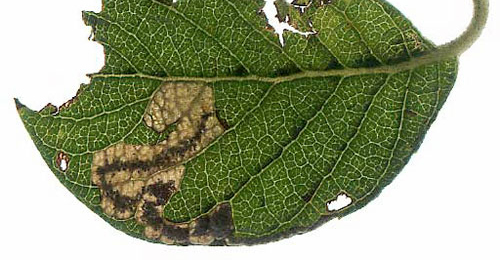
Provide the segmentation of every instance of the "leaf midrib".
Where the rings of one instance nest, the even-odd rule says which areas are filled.
[[[419,67],[441,62],[448,61],[451,59],[458,58],[457,54],[452,52],[444,53],[440,52],[439,55],[432,55],[439,50],[435,49],[408,61],[401,62],[397,64],[372,67],[352,68],[336,69],[317,71],[304,71],[284,76],[272,77],[255,75],[241,76],[228,76],[206,77],[178,76],[174,76],[162,77],[149,75],[141,73],[126,74],[98,73],[87,75],[91,78],[140,78],[158,80],[166,82],[171,81],[198,82],[213,83],[227,81],[255,81],[266,82],[275,84],[308,78],[335,77],[335,76],[346,77],[372,74],[394,74],[415,69]]]

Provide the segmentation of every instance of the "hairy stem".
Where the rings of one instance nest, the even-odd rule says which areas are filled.
[[[464,52],[471,47],[474,43],[480,36],[486,24],[488,18],[489,10],[489,0],[473,0],[474,10],[473,17],[468,27],[464,33],[456,39],[448,43],[438,47],[438,52],[452,53],[458,56]]]
[[[450,42],[443,45],[437,47],[437,49],[431,51],[416,59],[420,59],[422,63],[426,64],[450,58],[460,56],[464,52],[470,48],[480,36],[486,24],[488,18],[489,8],[489,0],[473,0],[474,10],[472,19],[469,25],[465,31],[458,37],[454,40]],[[416,60],[410,61],[412,64]]]

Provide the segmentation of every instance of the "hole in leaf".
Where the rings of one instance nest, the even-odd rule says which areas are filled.
[[[59,152],[57,157],[56,160],[56,164],[58,169],[64,172],[68,169],[69,163],[69,159],[68,155],[62,152]]]
[[[339,211],[351,205],[353,200],[346,194],[344,193],[340,193],[335,199],[328,202],[327,203],[327,207],[328,211],[333,212]]]
[[[265,4],[262,10],[266,17],[268,24],[274,29],[275,33],[279,35],[279,40],[282,46],[285,44],[283,34],[285,30],[305,36],[315,34],[315,32],[304,32],[300,31],[289,24],[289,19],[288,15],[283,23],[278,17],[278,11],[275,2],[278,0],[265,0]],[[293,4],[294,0],[285,0],[289,4]],[[303,12],[307,6],[299,6]]]

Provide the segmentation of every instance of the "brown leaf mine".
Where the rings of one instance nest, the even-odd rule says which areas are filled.
[[[181,244],[192,243],[201,244],[213,242],[213,235],[192,235],[195,225],[168,223],[162,216],[164,206],[168,201],[172,194],[179,190],[181,181],[185,171],[183,164],[186,160],[194,156],[217,137],[223,133],[224,128],[216,117],[212,89],[205,85],[189,83],[169,83],[164,84],[158,89],[146,110],[144,121],[146,125],[159,132],[165,131],[170,125],[176,123],[174,131],[170,133],[166,139],[155,145],[134,145],[123,143],[117,144],[95,153],[93,158],[92,171],[92,180],[101,190],[101,206],[104,213],[111,217],[121,220],[135,218],[138,223],[145,226],[144,234],[147,238],[160,240],[166,243],[177,243]]]

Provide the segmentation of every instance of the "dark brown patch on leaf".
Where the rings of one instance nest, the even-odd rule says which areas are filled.
[[[136,203],[139,201],[139,198],[134,198],[127,196],[121,195],[118,191],[114,190],[111,188],[104,190],[105,195],[113,201],[115,206],[118,211],[123,212],[128,211],[126,210],[134,211]]]
[[[181,244],[185,244],[189,243],[189,232],[188,228],[180,227],[176,225],[167,224],[169,225],[164,225],[162,229],[162,235],[177,242]]]
[[[192,232],[192,235],[196,236],[200,236],[209,234],[210,232],[210,220],[208,216],[204,215],[200,217],[195,221],[195,226]]]
[[[154,203],[149,202],[145,202],[143,206],[142,207],[144,213],[143,214],[141,218],[145,223],[151,226],[156,229],[160,229],[163,225],[163,219],[156,208],[154,204]]]
[[[212,233],[216,239],[221,239],[225,238],[231,234],[234,228],[233,224],[231,206],[227,203],[222,204],[211,214],[210,219],[209,227]]]
[[[227,244],[225,240],[213,240],[215,241],[211,243],[210,246],[227,246]]]
[[[162,205],[166,204],[173,192],[175,192],[175,182],[173,181],[168,181],[167,183],[163,183],[161,182],[150,185],[145,188],[145,192],[149,192],[150,193],[154,196],[156,197],[157,201],[156,205]]]

